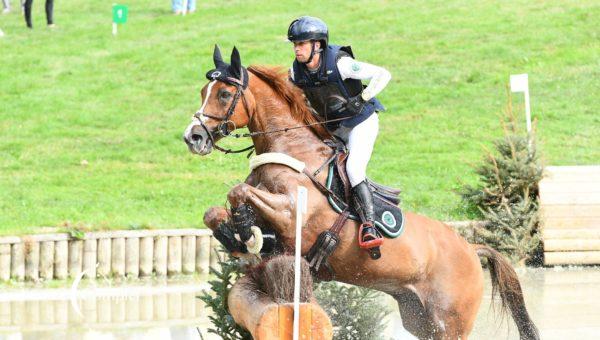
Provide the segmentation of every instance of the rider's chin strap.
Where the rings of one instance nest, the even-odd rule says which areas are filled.
[[[319,53],[324,49],[320,48],[317,51],[315,48],[316,41],[312,41],[311,48],[311,53],[309,59],[305,62],[301,64],[309,64],[312,60],[315,54],[315,53]]]

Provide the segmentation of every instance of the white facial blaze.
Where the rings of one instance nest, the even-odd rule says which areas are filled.
[[[214,80],[209,83],[204,101],[201,107],[198,111],[199,115],[192,116],[192,122],[188,126],[185,131],[184,135],[187,140],[190,140],[193,127],[196,126],[201,126],[200,121],[204,123],[208,118],[203,115],[205,107],[210,97],[212,88],[217,81]]]
[[[204,122],[206,121],[207,117],[203,116],[205,106],[206,106],[210,97],[212,88],[217,81],[215,80],[214,80],[210,82],[207,89],[206,96],[204,102],[199,111],[200,115],[200,119]]]

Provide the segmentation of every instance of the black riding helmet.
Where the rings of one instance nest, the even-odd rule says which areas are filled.
[[[320,41],[322,50],[328,45],[328,28],[324,21],[315,17],[303,16],[290,23],[288,30],[288,40],[292,42],[309,41]],[[313,47],[308,63],[311,61],[314,54],[314,42]]]

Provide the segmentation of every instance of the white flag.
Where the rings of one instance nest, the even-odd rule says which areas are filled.
[[[511,91],[514,92],[528,92],[528,75],[526,74],[519,74],[517,75],[511,75],[510,78],[510,83]]]

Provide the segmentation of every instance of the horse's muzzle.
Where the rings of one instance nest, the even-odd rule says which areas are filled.
[[[213,146],[211,140],[204,129],[200,125],[195,125],[184,134],[183,139],[187,146],[190,152],[200,155],[205,155],[209,154],[212,150]]]

